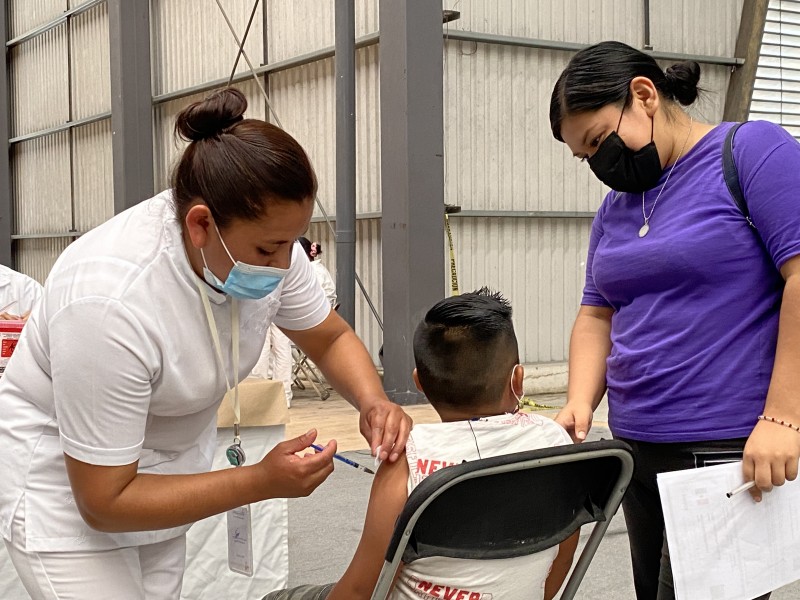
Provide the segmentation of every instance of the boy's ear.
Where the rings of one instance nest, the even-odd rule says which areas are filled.
[[[522,364],[517,364],[514,369],[512,380],[513,390],[516,395],[520,396],[524,395],[524,368]]]
[[[424,391],[419,381],[417,369],[415,368],[412,373],[412,377],[414,382],[417,389],[424,394]]]

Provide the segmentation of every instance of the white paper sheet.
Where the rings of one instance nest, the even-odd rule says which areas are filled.
[[[764,494],[762,502],[756,504],[747,491],[727,499],[726,493],[743,483],[740,462],[697,469],[658,474],[658,483],[664,514],[677,600],[740,600],[753,598],[800,579],[800,480],[795,480]]]

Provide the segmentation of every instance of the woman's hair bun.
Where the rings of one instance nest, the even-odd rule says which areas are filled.
[[[218,135],[228,128],[242,119],[247,107],[247,101],[243,93],[237,89],[229,87],[215,92],[203,100],[193,103],[180,112],[176,119],[175,132],[182,138],[188,141],[197,141]]]
[[[697,99],[699,91],[698,84],[700,77],[700,65],[694,61],[684,61],[673,65],[666,69],[665,75],[668,90],[671,96],[681,104],[687,106],[691,104]]]

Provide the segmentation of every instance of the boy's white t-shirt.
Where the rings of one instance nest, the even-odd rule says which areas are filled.
[[[433,472],[447,466],[499,455],[569,444],[573,443],[566,431],[552,420],[533,414],[517,413],[484,418],[478,420],[418,425],[414,426],[406,447],[406,456],[409,467],[408,494],[423,480]],[[464,600],[530,600],[543,597],[544,585],[558,550],[556,546],[538,553],[507,559],[479,560],[439,557],[423,558],[403,566],[391,595],[392,600],[431,600],[445,598]],[[497,510],[502,510],[502,498],[497,498]]]
[[[187,258],[169,190],[118,215],[75,241],[58,259],[46,282],[43,300],[34,309],[1,381],[0,466],[4,481],[0,491],[0,532],[9,540],[12,516],[24,496],[27,551],[97,550],[159,542],[184,533],[188,526],[165,530],[110,534],[89,529],[75,507],[62,453],[92,465],[119,466],[138,461],[139,473],[184,474],[208,471],[215,447],[216,412],[227,386],[216,355],[195,275]],[[244,380],[259,357],[270,322],[295,331],[311,328],[325,320],[331,309],[299,244],[294,245],[289,273],[274,292],[262,300],[240,300],[240,362],[236,379]],[[200,283],[207,290],[217,325],[228,379],[232,382],[231,298]]]

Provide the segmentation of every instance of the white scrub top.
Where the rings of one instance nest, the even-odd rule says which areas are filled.
[[[15,315],[23,315],[31,310],[36,302],[41,298],[43,289],[37,281],[4,265],[0,265],[0,312],[5,312]]]
[[[186,255],[169,190],[118,215],[72,243],[58,259],[46,283],[42,302],[35,307],[0,384],[0,474],[0,532],[10,540],[10,522],[20,501],[24,498],[27,551],[99,550],[158,542],[183,534],[189,526],[165,530],[113,534],[96,531],[86,525],[75,506],[62,453],[94,465],[117,466],[139,461],[139,472],[160,474],[195,473],[210,470],[215,443],[216,411],[226,390],[225,376],[219,367],[195,276]],[[271,321],[287,329],[304,330],[320,324],[331,309],[299,244],[295,244],[289,274],[274,292],[262,300],[240,300],[240,361],[236,378],[244,379],[256,363]],[[230,298],[208,288],[229,380],[232,375]]]

